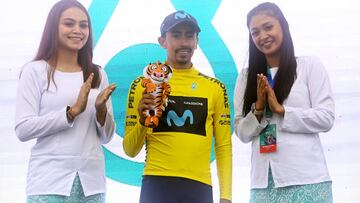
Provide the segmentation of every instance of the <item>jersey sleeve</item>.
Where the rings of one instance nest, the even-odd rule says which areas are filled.
[[[226,199],[231,200],[232,196],[232,153],[231,132],[230,111],[230,107],[228,101],[228,97],[225,85],[222,82],[217,91],[215,97],[215,113],[213,117],[214,121],[214,128],[215,148],[217,169],[219,182],[220,194],[220,199]]]
[[[131,157],[135,157],[139,153],[142,148],[144,144],[147,131],[151,129],[145,127],[140,124],[139,119],[139,115],[137,110],[139,102],[142,96],[143,89],[141,86],[141,76],[133,81],[129,89],[126,109],[126,114],[124,131],[123,148],[126,154]]]

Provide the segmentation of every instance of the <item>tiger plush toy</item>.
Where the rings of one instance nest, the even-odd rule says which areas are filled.
[[[165,63],[158,62],[154,63],[151,63],[144,68],[143,73],[144,77],[142,80],[141,85],[145,88],[146,92],[154,96],[155,100],[155,105],[150,106],[150,108],[142,112],[145,117],[145,121],[144,126],[154,128],[158,126],[159,122],[159,119],[162,115],[162,113],[167,105],[167,96],[171,93],[171,88],[168,82],[172,75],[172,68]]]

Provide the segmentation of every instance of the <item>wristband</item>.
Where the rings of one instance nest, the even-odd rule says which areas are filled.
[[[71,108],[72,107],[68,106],[66,108],[66,115],[69,121],[73,121],[74,117],[71,113]]]
[[[251,109],[252,113],[256,116],[260,116],[263,115],[264,111],[265,110],[257,110],[255,106],[255,103],[253,103],[251,107]]]

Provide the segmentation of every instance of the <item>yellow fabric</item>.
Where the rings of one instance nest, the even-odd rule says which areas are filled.
[[[195,68],[185,70],[173,69],[172,77],[169,82],[171,88],[171,92],[169,98],[169,104],[167,108],[168,114],[164,112],[162,116],[163,122],[159,125],[166,126],[172,125],[164,130],[149,129],[144,127],[138,122],[139,118],[137,109],[143,90],[141,86],[141,77],[134,80],[130,88],[128,98],[123,146],[126,153],[132,157],[137,155],[146,142],[146,159],[144,175],[170,176],[187,178],[211,185],[210,160],[212,141],[214,136],[217,168],[220,186],[220,198],[231,200],[232,180],[232,152],[231,137],[230,112],[227,94],[225,85],[216,79],[204,75],[198,72]]]

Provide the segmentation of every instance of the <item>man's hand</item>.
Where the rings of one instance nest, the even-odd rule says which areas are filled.
[[[155,105],[154,102],[154,98],[151,94],[147,93],[146,94],[146,90],[144,90],[143,94],[138,106],[139,121],[141,125],[144,125],[145,121],[145,118],[144,111],[148,109],[153,105]]]

